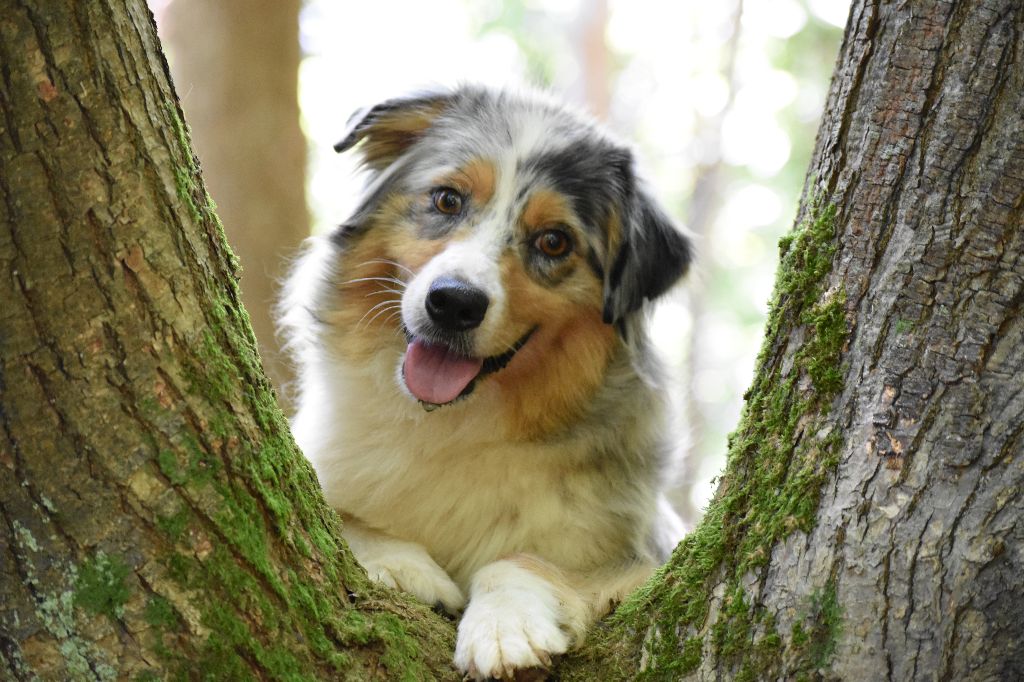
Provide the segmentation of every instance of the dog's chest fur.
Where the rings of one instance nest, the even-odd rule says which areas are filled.
[[[649,445],[641,440],[654,406],[642,400],[613,420],[586,420],[547,442],[509,442],[498,419],[484,408],[488,402],[502,399],[491,387],[482,387],[472,400],[427,413],[384,380],[393,361],[383,352],[378,366],[354,368],[336,364],[325,365],[319,376],[329,390],[308,392],[317,396],[317,410],[303,410],[293,429],[315,465],[329,503],[344,514],[370,522],[374,528],[399,538],[415,538],[457,582],[464,583],[480,566],[512,554],[526,551],[567,569],[586,570],[619,555],[624,562],[648,552],[649,538],[636,534],[654,517],[654,471],[640,471],[641,461],[630,462],[614,453]],[[604,401],[615,401],[610,388]]]

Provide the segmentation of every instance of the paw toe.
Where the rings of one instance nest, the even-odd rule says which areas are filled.
[[[514,679],[543,679],[545,669],[550,668],[553,655],[564,653],[568,648],[569,642],[567,637],[556,624],[541,619],[531,622],[517,618],[515,613],[505,614],[497,613],[480,615],[469,612],[460,624],[455,657],[456,666],[472,679],[481,680],[496,678],[509,680]]]

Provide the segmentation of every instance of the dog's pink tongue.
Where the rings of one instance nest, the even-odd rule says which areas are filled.
[[[415,397],[425,402],[440,405],[454,400],[479,373],[483,363],[482,359],[468,358],[455,354],[443,345],[435,345],[417,338],[409,344],[404,363],[404,374],[406,386]]]

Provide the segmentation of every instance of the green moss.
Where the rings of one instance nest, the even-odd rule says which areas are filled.
[[[731,590],[727,592],[723,602],[720,615],[712,627],[712,641],[716,655],[720,658],[731,659],[742,653],[749,644],[753,620],[750,615],[751,606],[746,599],[743,587],[736,586]]]
[[[820,293],[820,284],[832,268],[832,260],[837,250],[835,239],[835,222],[837,211],[834,205],[822,206],[819,200],[810,205],[810,215],[796,230],[779,241],[782,262],[776,276],[775,291],[775,310],[769,316],[769,331],[777,329],[778,318],[795,309],[806,309],[815,303]]]
[[[241,269],[239,261],[229,247],[222,224],[216,212],[216,205],[202,183],[201,172],[198,162],[192,151],[188,127],[179,115],[177,105],[169,102],[165,106],[177,143],[182,158],[174,168],[176,193],[188,210],[190,216],[196,224],[213,228],[218,236],[219,246],[235,280],[239,280]]]
[[[895,333],[900,335],[904,334],[910,330],[914,327],[914,322],[910,320],[903,319],[901,318],[896,321],[895,329]]]
[[[168,537],[171,541],[181,540],[188,526],[190,517],[189,511],[181,510],[173,514],[167,515],[158,515],[156,518],[156,524]]]
[[[202,205],[197,199],[201,182],[201,173],[196,159],[191,151],[190,136],[187,126],[178,115],[177,107],[169,103],[166,107],[178,145],[182,157],[183,165],[175,165],[174,170],[176,191],[178,197],[188,208],[190,217],[198,224],[204,223],[209,217],[201,212]]]
[[[195,187],[192,171],[191,170],[178,167],[174,169],[177,194],[178,198],[183,202],[189,210],[189,214],[195,222],[201,222],[203,218],[194,199]]]
[[[187,481],[187,477],[182,470],[175,453],[169,450],[161,450],[157,456],[157,463],[162,473],[174,484],[179,485]]]
[[[104,552],[100,551],[79,567],[75,588],[74,599],[75,604],[97,614],[103,614],[113,619],[120,619],[124,616],[123,608],[132,593],[125,580],[132,570],[119,558],[107,556]]]
[[[691,637],[685,641],[679,659],[679,670],[680,674],[688,674],[698,669],[703,659],[703,640],[699,637]]]
[[[250,658],[258,663],[270,679],[283,680],[315,680],[314,676],[303,672],[303,667],[284,641],[266,645],[252,636],[249,625],[237,615],[231,605],[216,602],[213,607],[204,613],[203,623],[211,632],[194,667],[214,679],[246,679],[251,675],[244,672],[247,667],[244,659],[238,656],[238,652],[244,652]]]
[[[410,639],[406,631],[406,624],[391,614],[383,614],[376,622],[376,631],[387,645],[381,662],[393,675],[393,679],[412,682],[431,678],[430,672],[422,663],[418,645]]]
[[[176,553],[169,556],[166,562],[166,565],[169,577],[179,584],[184,585],[190,584],[192,568],[192,559],[185,555]]]
[[[841,354],[848,335],[848,327],[845,308],[845,295],[841,292],[832,297],[829,301],[816,305],[802,317],[802,321],[811,327],[811,336],[798,355],[798,359],[805,367],[819,396],[819,400],[829,400],[841,391],[843,383],[843,369],[840,363]]]
[[[835,397],[842,391],[844,372],[840,362],[849,334],[843,290],[824,293],[823,286],[835,253],[835,208],[814,202],[807,220],[779,243],[782,257],[754,383],[748,392],[740,424],[730,438],[726,472],[702,523],[680,544],[666,568],[644,588],[632,595],[614,615],[608,633],[632,632],[639,639],[626,646],[606,640],[599,645],[620,651],[642,646],[649,662],[641,677],[651,679],[675,679],[692,670],[693,656],[686,653],[687,642],[703,639],[712,587],[725,581],[727,588],[720,612],[709,630],[716,667],[724,666],[745,679],[765,679],[781,669],[782,636],[775,629],[773,616],[743,593],[741,579],[767,564],[774,547],[794,531],[808,532],[814,527],[821,487],[837,465],[841,436],[825,418]],[[804,341],[799,349],[787,349],[792,329],[802,330]],[[642,638],[650,630],[652,613],[659,636]]]
[[[792,626],[791,639],[794,648],[800,655],[804,668],[801,672],[811,673],[824,668],[829,664],[837,646],[838,639],[842,632],[842,611],[837,596],[835,582],[829,581],[823,590],[817,590],[810,596],[807,609]]]
[[[153,595],[147,601],[143,615],[146,622],[152,626],[161,630],[166,630],[175,629],[179,626],[180,622],[178,615],[173,606],[164,598],[158,595]]]

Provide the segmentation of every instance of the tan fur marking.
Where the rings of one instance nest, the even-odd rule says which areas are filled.
[[[529,232],[552,224],[568,224],[572,222],[574,214],[566,197],[558,192],[546,189],[540,189],[532,193],[523,212],[523,222]]]
[[[509,255],[501,260],[502,275],[508,295],[509,327],[519,334],[537,326],[536,332],[508,366],[489,379],[498,385],[503,394],[504,413],[510,433],[514,438],[533,439],[558,429],[579,416],[602,382],[616,342],[614,330],[602,322],[600,306],[601,296],[600,283],[588,273],[578,272],[581,299],[574,300],[538,284],[525,272],[518,257]]]
[[[418,272],[421,268],[445,248],[447,244],[442,240],[430,240],[417,238],[408,230],[401,233],[390,235],[386,241],[386,246],[391,259],[396,261],[414,272]],[[406,281],[412,277],[408,272],[404,270],[401,278]]]
[[[362,239],[342,255],[340,271],[345,273],[346,277],[339,287],[338,306],[330,314],[326,321],[338,330],[337,338],[340,348],[346,356],[356,359],[369,359],[377,353],[387,338],[399,337],[397,321],[393,315],[399,308],[400,296],[387,290],[401,288],[386,279],[374,279],[397,277],[398,272],[394,266],[382,261],[389,257],[379,243],[372,239]]]
[[[562,589],[566,589],[570,586],[570,581],[564,571],[556,566],[538,557],[527,554],[516,554],[509,557],[507,560],[543,578],[557,587]]]
[[[441,241],[417,239],[411,226],[404,223],[412,198],[398,195],[388,198],[376,212],[367,237],[358,239],[342,254],[340,270],[347,275],[340,287],[340,304],[327,321],[339,329],[338,336],[342,352],[354,360],[368,360],[389,344],[404,348],[405,342],[400,330],[401,318],[397,313],[400,308],[402,286],[387,278],[392,278],[407,282],[410,278],[409,270],[416,272],[445,246]]]
[[[444,109],[444,103],[439,101],[433,104],[381,114],[378,119],[361,136],[365,140],[362,150],[364,162],[372,168],[383,168],[404,152],[419,136],[433,124],[437,117]]]
[[[462,169],[462,173],[466,178],[470,187],[473,198],[478,204],[483,205],[490,201],[494,194],[496,183],[496,171],[492,162],[479,158],[470,162]]]
[[[435,184],[442,186],[452,186],[463,194],[471,197],[475,204],[484,205],[492,199],[496,186],[496,168],[491,161],[481,158],[475,158],[454,171],[438,179]]]

